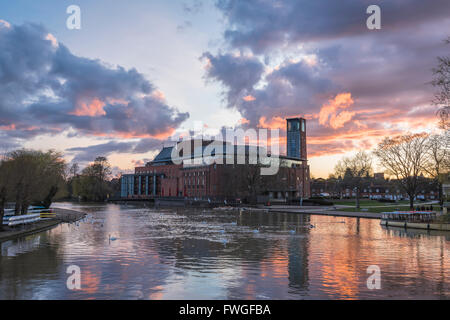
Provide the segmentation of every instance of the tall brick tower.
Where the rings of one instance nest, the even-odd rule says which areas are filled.
[[[287,156],[289,157],[296,158],[304,160],[307,160],[306,137],[306,120],[303,118],[291,118],[287,120]]]

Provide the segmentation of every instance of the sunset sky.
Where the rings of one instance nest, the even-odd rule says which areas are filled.
[[[211,133],[218,132],[224,127],[256,128],[260,127],[285,129],[285,117],[301,116],[308,119],[308,152],[312,175],[326,177],[340,158],[362,149],[371,150],[381,138],[406,132],[432,131],[436,126],[436,107],[431,104],[434,92],[430,83],[437,56],[450,55],[450,47],[443,42],[450,34],[450,0],[365,1],[343,0],[314,1],[310,0],[173,0],[169,1],[143,0],[123,1],[101,0],[15,0],[0,2],[0,151],[4,152],[23,147],[44,150],[52,148],[64,152],[68,162],[88,163],[100,155],[107,156],[117,172],[129,170],[153,157],[172,135],[190,130],[199,122]],[[371,3],[381,6],[382,30],[368,30],[366,9]],[[81,7],[81,30],[68,30],[66,8],[73,3]]]

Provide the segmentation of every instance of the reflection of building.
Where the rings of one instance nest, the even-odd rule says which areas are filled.
[[[270,155],[262,156],[258,153],[263,150],[250,146],[240,146],[222,142],[203,140],[191,140],[177,143],[175,147],[165,147],[155,158],[144,167],[135,167],[135,174],[123,175],[121,181],[121,198],[137,198],[174,197],[225,199],[242,199],[248,197],[264,199],[290,199],[302,196],[306,198],[310,196],[309,179],[309,167],[307,163],[305,119],[298,119],[296,130],[287,135],[294,136],[302,143],[297,145],[301,153],[294,156],[279,156],[280,161],[278,173],[273,176],[261,176],[258,171],[269,162],[273,164],[276,158]],[[233,159],[235,163],[240,155],[244,155],[245,164],[226,164],[228,159]],[[257,154],[257,164],[249,164],[250,156]],[[174,160],[171,154],[179,152]],[[183,154],[186,148],[189,152]],[[248,179],[253,175],[255,179]]]
[[[307,290],[309,278],[309,272],[308,268],[309,260],[309,237],[296,238],[298,237],[293,237],[288,240],[288,271],[289,285],[294,288],[302,290]],[[310,216],[306,215],[296,215],[295,218],[296,219],[295,224],[299,226],[310,225]],[[309,234],[309,228],[302,232],[306,233],[304,234]],[[289,220],[292,218],[288,217]],[[289,221],[290,224],[293,222]]]

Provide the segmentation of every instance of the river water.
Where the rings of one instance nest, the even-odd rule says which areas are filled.
[[[56,206],[81,210],[88,213],[87,219],[74,224],[62,224],[49,231],[1,244],[0,267],[0,299],[381,299],[417,298],[434,299],[450,298],[450,234],[386,229],[379,225],[379,220],[287,214],[221,212],[210,210],[159,210],[120,205],[76,205],[65,203]],[[81,271],[81,289],[73,291],[67,288],[67,267],[77,265]],[[368,266],[379,266],[381,289],[367,289]]]

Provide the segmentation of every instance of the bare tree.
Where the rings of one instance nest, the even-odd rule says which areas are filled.
[[[346,157],[339,161],[335,167],[335,175],[343,180],[343,183],[351,187],[356,193],[356,208],[360,209],[360,197],[362,185],[365,178],[370,176],[373,172],[372,165],[372,159],[370,155],[363,151],[359,151],[355,156],[351,157]]]
[[[238,165],[225,165],[221,166],[221,174],[220,178],[227,182],[223,185],[222,192],[224,197],[229,198],[245,197],[249,202],[253,203],[256,201],[257,195],[266,192],[267,180],[273,176],[261,176],[261,165],[257,164],[240,164]]]
[[[79,165],[78,163],[74,163],[69,167],[68,174],[68,178],[72,178],[77,176],[78,175],[80,170]]]
[[[94,160],[94,162],[91,166],[95,175],[97,176],[99,180],[104,181],[108,180],[110,177],[112,173],[111,166],[108,161],[106,157],[100,156]]]
[[[92,164],[82,170],[81,174],[72,178],[71,183],[73,194],[74,195],[86,201],[104,201],[112,191],[110,183],[111,167],[108,161],[105,157],[97,157]]]
[[[434,87],[435,86],[438,90],[435,95],[433,102],[437,105],[441,107],[438,112],[438,114],[440,117],[440,127],[445,130],[450,130],[450,64],[450,56],[448,57],[438,57],[438,66],[435,68],[433,68],[433,75],[434,77],[431,83]],[[450,36],[446,41],[447,44],[450,44]]]
[[[450,106],[443,106],[438,112],[438,114],[440,118],[440,128],[441,128],[448,131],[450,130]],[[448,135],[447,138],[448,140]]]
[[[33,203],[49,208],[54,197],[64,189],[63,193],[66,193],[66,183],[65,179],[66,173],[66,163],[61,153],[51,150],[43,154],[42,152],[38,154],[39,164],[36,178],[40,181],[41,186],[33,195]]]
[[[420,183],[419,177],[425,173],[425,165],[429,156],[428,149],[428,136],[425,134],[408,134],[406,135],[393,138],[385,138],[378,146],[374,152],[382,166],[386,169],[386,173],[396,178],[401,188],[408,194],[410,201],[410,208],[414,209],[414,202]]]
[[[428,156],[424,168],[427,174],[437,182],[439,190],[439,198],[441,207],[443,203],[442,180],[442,175],[449,170],[448,164],[448,160],[450,157],[450,152],[447,145],[444,134],[437,134],[429,136],[427,143],[427,150]]]
[[[11,196],[11,177],[12,179],[11,172],[11,163],[7,159],[3,159],[0,163],[0,231],[4,230],[3,229],[3,220],[5,211],[5,207],[6,203]]]

